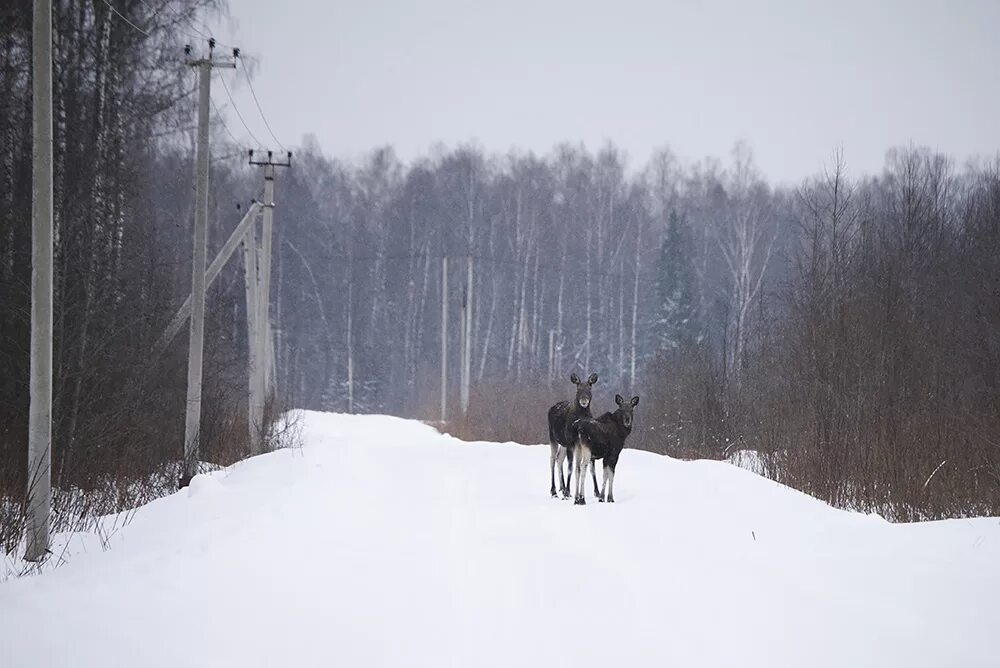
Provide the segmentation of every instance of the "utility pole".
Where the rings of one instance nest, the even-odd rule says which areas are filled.
[[[459,394],[460,408],[464,416],[466,410],[466,399],[465,394],[466,376],[465,361],[467,341],[466,338],[466,322],[468,295],[467,291],[463,286],[462,294],[459,329],[459,342],[460,346],[459,355]]]
[[[472,326],[473,267],[473,259],[471,255],[467,257],[467,282],[463,301],[462,374],[461,400],[463,415],[467,412],[469,403],[471,368]]]
[[[257,380],[264,378],[260,368],[262,363],[258,332],[259,321],[257,312],[259,303],[256,228],[255,216],[253,221],[246,231],[242,241],[243,250],[246,306],[248,357],[247,363],[248,371],[248,433],[251,455],[260,454],[260,436],[263,419],[263,383]]]
[[[27,518],[27,545],[25,560],[41,561],[49,551],[49,520],[51,504],[51,450],[53,257],[53,193],[52,176],[53,154],[52,121],[52,56],[51,0],[35,0],[33,8],[33,39],[32,56],[33,78],[33,142],[32,279],[29,404]]]
[[[273,223],[275,167],[291,167],[292,152],[287,152],[286,161],[275,162],[273,152],[267,150],[265,159],[256,159],[253,150],[249,150],[249,165],[264,167],[264,179],[263,224],[260,245],[253,244],[258,257],[255,263],[259,279],[254,312],[254,322],[252,335],[248,323],[248,348],[251,358],[257,360],[250,373],[250,412],[248,419],[253,453],[263,452],[264,410],[273,380],[269,314],[271,253]]]
[[[555,331],[551,329],[549,330],[548,345],[548,387],[551,388],[554,375],[555,351]]]
[[[441,297],[442,309],[441,334],[441,422],[445,423],[447,416],[447,314],[448,299],[447,276],[447,258],[445,255],[442,259],[442,293]]]
[[[199,82],[198,136],[196,162],[196,192],[192,278],[192,303],[189,346],[184,450],[185,468],[181,483],[186,484],[197,472],[201,410],[203,346],[204,332],[206,248],[208,204],[209,148],[209,115],[211,76],[212,69],[218,67],[235,69],[235,60],[217,60],[213,58],[215,38],[209,40],[208,58],[190,59],[191,47],[185,46],[186,64],[198,70]],[[238,57],[238,49],[233,49],[233,58]]]
[[[354,371],[353,348],[353,284],[348,280],[348,302],[347,325],[347,342],[348,362],[347,366],[348,376],[348,414],[354,414]]]

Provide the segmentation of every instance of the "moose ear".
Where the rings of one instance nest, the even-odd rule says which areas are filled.
[[[598,378],[598,374],[594,373],[592,373],[589,378],[588,381],[590,385],[594,385],[597,382]]]
[[[574,384],[579,384],[580,382],[578,375],[576,373],[572,373],[570,377],[571,382]]]
[[[621,395],[616,394],[615,396],[615,400],[616,404],[620,406],[623,404],[624,400],[621,396]]]
[[[631,405],[634,407],[638,405],[639,401],[639,396],[636,396],[631,399]]]

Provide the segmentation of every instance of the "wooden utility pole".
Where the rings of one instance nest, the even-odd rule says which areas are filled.
[[[253,316],[248,307],[249,390],[249,404],[248,425],[251,441],[251,451],[256,454],[263,451],[264,441],[263,427],[264,423],[264,411],[273,381],[273,359],[271,345],[271,331],[269,319],[271,251],[273,223],[275,167],[290,167],[292,154],[288,151],[286,161],[276,162],[272,151],[266,151],[266,159],[259,159],[251,149],[249,153],[249,164],[264,167],[264,179],[263,224],[260,245],[251,240],[257,256],[253,263],[256,274],[254,281],[256,288],[254,298],[249,294],[251,281],[247,281],[248,299],[256,298]]]
[[[213,58],[215,39],[209,39],[209,49],[207,58],[190,59],[191,46],[184,47],[188,58],[185,64],[198,70],[199,82],[198,136],[196,162],[196,193],[192,277],[192,301],[188,363],[184,453],[185,466],[182,484],[186,484],[197,472],[201,408],[205,299],[205,279],[207,239],[209,156],[209,116],[211,76],[212,69],[218,67],[235,69],[235,60],[217,60]],[[234,50],[233,57],[238,56],[238,51]]]
[[[52,176],[53,154],[52,121],[52,13],[51,0],[35,0],[33,8],[33,36],[32,59],[33,74],[32,275],[29,403],[27,518],[27,544],[25,560],[40,561],[49,552],[49,520],[51,504],[51,444],[53,269],[53,193]]]

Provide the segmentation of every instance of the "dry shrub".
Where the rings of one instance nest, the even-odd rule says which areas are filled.
[[[548,388],[545,382],[517,382],[506,380],[495,380],[490,382],[477,385],[470,389],[469,406],[466,414],[448,422],[443,430],[465,440],[512,441],[527,444],[548,443],[547,412],[550,406],[563,398]]]
[[[683,458],[721,458],[736,438],[735,426],[727,410],[720,386],[720,373],[713,365],[707,350],[700,346],[692,345],[679,350],[659,355],[643,369],[635,393],[640,396],[640,403],[635,412],[635,425],[627,447]]]

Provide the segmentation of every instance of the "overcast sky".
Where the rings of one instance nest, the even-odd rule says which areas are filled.
[[[253,85],[275,133],[286,144],[299,145],[310,132],[329,155],[350,159],[389,143],[405,161],[427,153],[436,141],[452,146],[473,140],[492,152],[517,148],[545,154],[560,141],[580,142],[595,150],[609,139],[626,151],[633,167],[641,166],[656,147],[668,145],[682,158],[726,157],[736,139],[749,142],[761,168],[772,180],[788,182],[817,172],[839,144],[854,174],[880,171],[887,147],[913,142],[945,152],[962,161],[973,155],[995,156],[1000,144],[1000,0],[839,0],[751,2],[538,0],[467,1],[455,0],[229,0],[230,16],[205,19],[221,40],[235,43],[260,60]],[[269,137],[244,86],[235,96],[249,126],[263,142]],[[237,119],[229,118],[235,133],[246,136]],[[218,85],[213,95],[221,102],[225,93]]]

